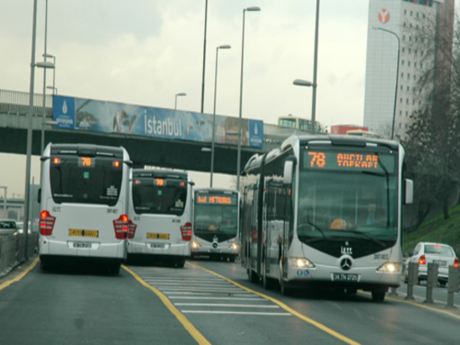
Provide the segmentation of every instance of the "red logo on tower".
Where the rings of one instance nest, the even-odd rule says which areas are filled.
[[[384,24],[388,23],[390,19],[390,15],[389,11],[385,8],[384,8],[380,10],[378,14],[378,19],[380,23]]]

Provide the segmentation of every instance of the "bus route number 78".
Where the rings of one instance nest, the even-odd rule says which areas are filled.
[[[314,168],[315,167],[320,168],[324,168],[326,164],[326,157],[324,152],[317,152],[309,151],[308,154],[310,158],[310,167]]]

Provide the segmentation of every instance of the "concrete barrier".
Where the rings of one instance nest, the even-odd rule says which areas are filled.
[[[25,243],[25,235],[18,232],[10,234],[4,234],[0,235],[0,277],[1,277],[7,274],[16,266],[26,260]],[[38,233],[30,233],[28,240],[27,257],[30,258],[35,256],[37,252],[38,242]]]

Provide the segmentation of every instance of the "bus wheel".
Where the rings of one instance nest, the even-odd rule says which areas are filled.
[[[287,286],[285,282],[281,279],[280,280],[280,291],[282,295],[287,296],[291,296],[292,294],[292,288]]]
[[[119,275],[120,271],[121,264],[119,263],[113,263],[108,265],[107,270],[110,275],[115,275],[113,276]]]
[[[40,258],[40,270],[43,272],[48,272],[49,270],[49,264],[48,260],[44,258]]]
[[[236,258],[236,256],[232,256],[234,255],[230,256],[229,257],[229,262],[230,262],[234,263]]]
[[[250,268],[249,267],[247,272],[249,280],[254,283],[258,283],[259,282],[259,278],[257,274]]]
[[[183,268],[185,264],[185,259],[177,259],[174,264],[174,267],[177,268]]]
[[[378,302],[383,302],[385,298],[386,292],[382,290],[373,290],[372,293],[372,297],[373,301]]]

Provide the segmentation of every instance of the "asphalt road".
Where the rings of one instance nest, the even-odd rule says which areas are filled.
[[[249,282],[244,271],[236,264],[200,261],[198,264],[219,273],[253,289],[267,294],[285,303],[296,310],[356,341],[363,344],[460,344],[460,317],[456,318],[408,304],[389,299],[382,303],[374,303],[369,294],[359,294],[355,296],[338,295],[334,292],[324,291],[309,291],[297,293],[292,297],[284,297],[278,290],[268,291],[256,284]]]
[[[172,314],[168,312],[159,299],[124,271],[118,276],[108,276],[97,270],[75,272],[75,270],[68,270],[52,273],[43,273],[37,268],[21,280],[0,292],[0,344],[9,345],[41,345],[64,344],[68,345],[133,344],[197,344]]]
[[[98,270],[79,270],[69,269],[51,273],[42,273],[37,268],[20,281],[0,291],[0,344],[47,344],[197,344],[190,332],[163,303],[158,296],[166,296],[178,311],[212,344],[337,344],[346,342],[368,344],[460,344],[460,317],[454,317],[391,299],[381,303],[374,303],[368,294],[348,296],[322,291],[304,291],[289,297],[282,296],[277,290],[266,290],[248,281],[244,271],[238,264],[203,261],[193,261],[181,269],[163,267],[131,266],[136,276],[144,281],[145,287],[130,274],[123,270],[119,276],[109,276]],[[209,269],[233,280],[255,291],[248,291],[202,269],[198,266]],[[275,300],[268,300],[258,293],[270,295]],[[445,293],[447,289],[437,289],[437,293]]]

